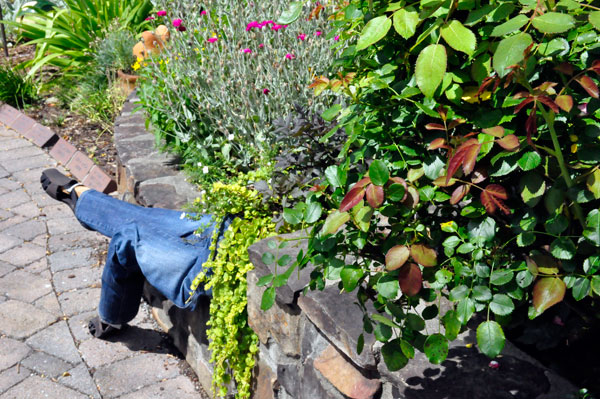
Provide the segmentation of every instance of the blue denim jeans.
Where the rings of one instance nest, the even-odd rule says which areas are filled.
[[[183,308],[194,308],[198,295],[211,295],[200,286],[192,299],[188,300],[192,281],[202,269],[210,254],[210,246],[214,229],[220,228],[220,238],[231,220],[227,219],[221,226],[216,226],[211,215],[203,215],[197,220],[192,220],[179,211],[157,208],[147,208],[131,204],[111,197],[94,190],[88,190],[83,193],[77,201],[75,214],[78,220],[91,229],[111,238],[106,261],[102,276],[101,298],[98,311],[102,320],[112,324],[126,323],[134,318],[139,308],[143,285],[145,279],[177,306]],[[198,228],[202,228],[202,234],[194,234]]]

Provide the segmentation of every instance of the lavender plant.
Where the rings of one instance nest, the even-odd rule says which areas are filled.
[[[200,4],[194,0],[168,4],[163,1],[169,25],[179,25],[176,32],[172,26],[171,43],[159,56],[148,60],[146,67],[140,71],[143,78],[139,92],[141,100],[158,137],[184,156],[187,163],[198,171],[204,181],[222,180],[235,171],[246,171],[269,162],[282,149],[272,121],[293,112],[293,103],[300,104],[312,112],[319,114],[333,103],[336,94],[314,98],[307,84],[328,69],[332,62],[334,39],[326,39],[328,7],[319,6],[315,9],[308,5],[303,9],[305,16],[291,26],[276,23],[288,6],[288,1],[278,0],[266,3],[240,2],[233,0],[209,0]]]

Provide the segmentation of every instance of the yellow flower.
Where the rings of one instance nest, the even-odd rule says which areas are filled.
[[[572,144],[571,147],[571,153],[576,153],[578,149],[578,145],[576,144]]]
[[[138,71],[136,70],[140,69],[140,65],[139,61],[137,61],[132,65],[132,69],[135,71]]]

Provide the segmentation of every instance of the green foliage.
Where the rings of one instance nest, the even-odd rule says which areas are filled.
[[[56,5],[54,2],[47,0],[38,0],[34,1],[24,0],[0,0],[0,6],[2,10],[3,17],[5,21],[18,22],[23,20],[27,15],[35,12],[35,9],[41,9],[47,11]],[[18,41],[18,29],[11,27],[6,27],[7,40]]]
[[[598,83],[600,72],[598,9],[590,0],[575,2],[484,1],[474,2],[433,0],[412,4],[382,1],[362,2],[355,0],[335,14],[331,36],[337,35],[348,44],[332,67],[331,76],[318,76],[311,85],[317,95],[340,91],[346,95],[342,106],[327,110],[323,116],[335,121],[348,134],[337,163],[326,169],[317,188],[304,201],[284,210],[284,219],[291,225],[310,226],[309,246],[293,267],[312,267],[310,288],[323,289],[327,281],[352,294],[365,313],[365,331],[383,343],[382,356],[391,371],[407,365],[415,349],[423,351],[433,364],[446,359],[448,340],[453,340],[477,312],[484,318],[476,329],[479,350],[493,358],[504,348],[505,329],[543,314],[575,309],[585,322],[597,318],[597,296],[600,292],[600,156],[600,105]],[[308,221],[304,209],[319,203],[321,216],[314,224]],[[439,318],[439,330],[425,330],[424,319]],[[283,274],[263,283],[272,289],[286,279]],[[440,314],[439,302],[449,302],[451,309]],[[264,307],[272,303],[270,289]]]
[[[34,76],[44,65],[52,65],[60,68],[73,70],[84,66],[92,60],[92,45],[95,40],[102,37],[114,21],[118,19],[120,28],[138,32],[145,23],[144,21],[152,7],[150,0],[112,0],[108,1],[100,0],[63,0],[64,8],[54,7],[49,10],[39,9],[28,15],[27,19],[21,22],[5,21],[8,25],[16,27],[20,30],[20,34],[32,44],[36,44],[36,57],[25,65],[29,68],[28,76]]]
[[[37,101],[38,97],[36,87],[32,81],[24,76],[24,74],[12,67],[6,64],[0,64],[0,102],[4,102],[17,107],[22,108],[27,104],[31,104]]]
[[[278,153],[287,153],[295,148],[285,146],[275,121],[295,112],[293,107],[296,103],[310,114],[319,114],[331,105],[337,94],[333,92],[315,99],[307,85],[316,76],[325,72],[334,57],[330,47],[336,42],[327,37],[327,16],[333,7],[321,8],[308,20],[311,10],[298,3],[288,11],[288,0],[280,0],[269,2],[244,2],[244,7],[236,0],[213,0],[205,2],[185,1],[173,3],[162,2],[170,18],[182,18],[186,31],[172,32],[170,45],[159,55],[148,60],[148,65],[139,71],[142,77],[138,93],[159,141],[164,140],[170,149],[181,154],[199,182],[209,184],[217,180],[225,180],[241,171],[248,171],[269,164]],[[296,17],[301,14],[294,23],[286,27],[273,23],[279,19],[290,20]],[[200,16],[201,6],[208,12]],[[266,22],[261,28],[255,24]]]
[[[262,204],[262,197],[257,191],[247,188],[249,176],[242,176],[233,184],[214,183],[202,199],[196,200],[195,207],[197,211],[204,214],[209,213],[214,215],[219,225],[227,215],[236,215],[218,246],[218,250],[215,257],[218,229],[216,229],[211,250],[213,254],[204,265],[204,269],[211,272],[198,275],[192,284],[193,291],[203,282],[207,290],[212,288],[212,295],[207,335],[214,365],[213,378],[214,394],[226,398],[231,374],[236,388],[236,399],[249,398],[255,356],[258,351],[258,338],[247,323],[246,273],[253,269],[248,254],[248,247],[253,243],[274,234],[275,227],[271,220],[271,213],[267,204]]]
[[[113,24],[112,28],[109,27],[107,35],[94,46],[94,63],[99,69],[103,73],[107,76],[114,78],[118,70],[128,73],[132,73],[132,64],[136,61],[132,53],[132,49],[136,43],[136,39],[130,31],[120,29]]]

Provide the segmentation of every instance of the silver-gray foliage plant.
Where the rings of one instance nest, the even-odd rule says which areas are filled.
[[[305,5],[303,16],[287,27],[273,31],[273,24],[247,29],[248,22],[276,21],[289,4],[288,0],[275,0],[267,2],[241,2],[237,0],[208,0],[202,3],[187,0],[173,3],[163,1],[172,38],[162,54],[149,60],[142,73],[153,79],[151,90],[141,92],[143,103],[168,121],[160,120],[162,135],[175,134],[170,138],[184,147],[188,160],[201,167],[222,168],[253,169],[260,160],[269,160],[279,149],[272,121],[292,112],[294,104],[299,104],[318,114],[335,102],[334,95],[314,97],[309,85],[315,77],[325,73],[333,61],[335,40],[327,37],[327,13],[333,10],[327,6],[318,18],[308,18],[312,4]],[[169,22],[176,18],[183,19],[184,32],[175,31]],[[216,42],[209,42],[209,38],[216,38]]]

